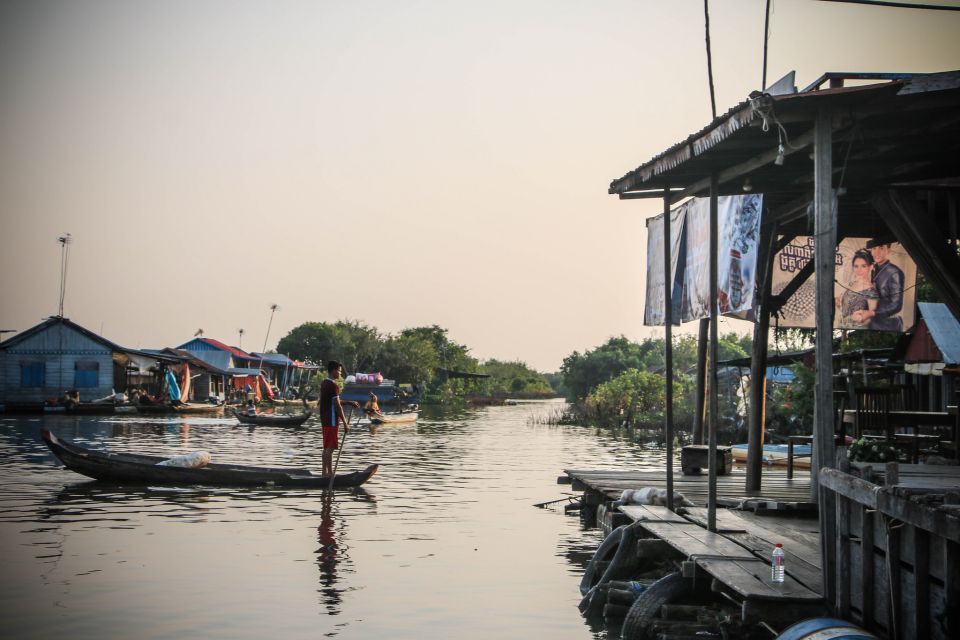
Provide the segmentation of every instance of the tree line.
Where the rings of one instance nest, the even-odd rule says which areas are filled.
[[[520,361],[506,362],[493,359],[482,361],[470,355],[469,348],[450,339],[447,330],[436,325],[408,328],[394,334],[384,334],[374,327],[358,321],[343,320],[332,323],[308,322],[297,326],[279,340],[277,351],[293,358],[319,364],[335,359],[343,364],[347,372],[381,373],[384,377],[402,383],[419,384],[426,391],[426,400],[444,401],[467,394],[495,396],[548,397],[556,394],[546,378]],[[449,377],[449,371],[486,374],[490,378],[468,380]]]

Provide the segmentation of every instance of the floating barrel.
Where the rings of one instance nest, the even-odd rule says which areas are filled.
[[[802,621],[791,626],[778,635],[776,640],[879,640],[876,636],[858,627],[854,624],[840,619],[832,618],[816,618]]]

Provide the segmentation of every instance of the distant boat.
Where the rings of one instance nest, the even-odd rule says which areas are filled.
[[[118,483],[173,485],[239,486],[272,486],[314,488],[328,488],[330,484],[330,477],[317,475],[306,469],[294,468],[274,468],[212,463],[196,468],[158,465],[168,459],[163,457],[121,453],[110,453],[82,447],[58,438],[48,430],[42,429],[41,437],[57,458],[70,470],[100,481]],[[344,474],[337,474],[334,478],[334,487],[355,487],[366,483],[376,472],[379,465],[373,464],[362,470]]]
[[[313,414],[309,411],[297,414],[281,414],[259,413],[255,415],[249,415],[239,411],[234,410],[235,415],[240,422],[244,424],[266,425],[279,426],[300,426]]]
[[[370,417],[370,422],[373,424],[394,424],[411,423],[417,421],[418,417],[418,412],[403,412],[405,413],[389,414],[375,414]]]
[[[786,466],[787,460],[788,446],[784,444],[763,444],[762,459],[765,465]],[[794,459],[793,464],[795,468],[810,468],[812,446],[808,445],[795,444],[793,448]],[[747,461],[748,444],[736,444],[731,447],[734,461],[743,463]]]

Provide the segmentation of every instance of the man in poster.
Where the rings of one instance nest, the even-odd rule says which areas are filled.
[[[872,278],[874,286],[878,294],[878,301],[875,309],[862,311],[862,319],[869,322],[869,329],[888,331],[903,331],[903,322],[899,315],[903,306],[904,276],[903,271],[888,260],[891,248],[891,240],[887,238],[873,238],[866,243],[866,248],[870,251],[874,261],[872,272]]]

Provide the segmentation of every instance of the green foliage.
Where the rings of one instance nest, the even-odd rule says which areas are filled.
[[[607,422],[633,424],[638,418],[655,419],[658,415],[662,416],[665,402],[665,389],[662,376],[645,371],[631,368],[612,379],[600,384],[591,391],[585,400],[584,405],[590,415],[602,423]]]
[[[847,449],[847,456],[851,461],[870,462],[891,462],[898,461],[900,457],[900,453],[897,448],[884,442],[875,440],[869,440],[865,438],[860,438],[852,442]]]
[[[547,379],[541,374],[531,369],[524,363],[518,361],[512,362],[504,362],[492,359],[483,363],[480,367],[480,371],[491,376],[485,383],[485,392],[490,395],[499,396],[550,396],[554,393]]]
[[[632,343],[626,338],[621,336],[609,340],[603,345],[583,354],[576,352],[564,359],[560,372],[567,398],[572,401],[582,400],[596,387],[630,369],[645,371],[664,370],[665,339],[661,338],[648,338],[640,343]],[[692,335],[683,335],[673,339],[673,367],[676,379],[695,370],[698,338]],[[741,336],[731,332],[719,337],[717,346],[719,361],[748,356],[753,341],[750,336]]]
[[[401,335],[388,337],[380,351],[377,367],[388,377],[399,381],[412,383],[429,382],[433,380],[435,370],[440,364],[439,356],[432,342],[418,335]]]
[[[348,372],[370,370],[376,362],[381,346],[381,339],[376,329],[355,321],[339,321],[333,324],[312,322],[305,323],[293,329],[279,341],[277,349],[279,353],[286,353],[297,359],[304,359],[320,364],[329,360],[336,360],[342,362]]]

